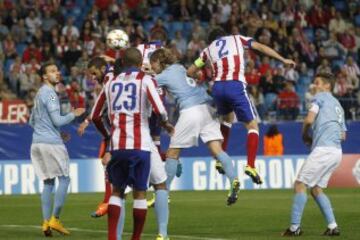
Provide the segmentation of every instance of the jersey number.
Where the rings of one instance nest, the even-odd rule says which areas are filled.
[[[220,47],[218,52],[218,56],[220,59],[227,55],[228,55],[229,51],[228,50],[224,51],[224,48],[226,44],[226,40],[222,39],[220,39],[216,42],[216,46],[219,47]]]
[[[120,111],[123,106],[126,110],[130,111],[135,109],[136,103],[136,92],[137,94],[136,87],[137,89],[136,84],[132,83],[126,84],[125,86],[121,83],[117,83],[113,84],[111,89],[112,93],[116,92],[116,96],[112,106],[114,111]],[[119,99],[124,91],[127,95],[126,96],[127,98],[121,102]]]

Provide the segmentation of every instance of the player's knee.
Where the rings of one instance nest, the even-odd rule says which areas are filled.
[[[59,182],[63,183],[64,184],[70,184],[71,179],[70,178],[69,176],[61,176],[59,177],[58,178]]]
[[[164,182],[162,183],[153,185],[154,189],[157,190],[166,190],[167,189],[166,184],[166,182]]]
[[[316,186],[312,188],[311,189],[311,194],[314,198],[321,194],[323,191],[321,190],[323,189],[317,186]]]
[[[221,142],[217,140],[215,141],[211,141],[207,143],[207,145],[210,151],[213,156],[216,156],[222,152],[223,152],[222,145],[221,147]]]
[[[305,184],[299,181],[295,181],[294,188],[295,193],[297,193],[306,192],[306,188]]]
[[[245,123],[245,128],[246,126],[247,130],[254,130],[258,132],[259,130],[258,124],[256,120],[253,120],[247,123]]]
[[[235,116],[234,118],[234,112],[231,112],[227,114],[222,116],[222,121],[227,123],[232,124],[234,120]]]
[[[174,159],[178,159],[180,154],[180,150],[178,149],[170,149],[172,148],[168,149],[167,154],[166,152],[166,157],[169,158]]]

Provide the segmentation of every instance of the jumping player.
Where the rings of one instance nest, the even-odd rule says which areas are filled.
[[[307,200],[306,187],[310,188],[311,194],[324,216],[327,222],[327,228],[323,235],[328,236],[337,236],[341,234],[338,228],[330,201],[323,191],[323,188],[326,188],[331,175],[340,164],[342,157],[341,141],[344,141],[346,137],[346,129],[344,115],[344,111],[337,99],[331,94],[335,83],[335,77],[330,73],[321,73],[315,76],[314,83],[317,93],[314,97],[312,104],[306,117],[303,124],[303,141],[312,148],[311,152],[298,174],[294,187],[295,191],[295,195],[293,201],[291,216],[291,225],[283,234],[283,236],[298,236],[303,233],[300,227],[302,215]],[[312,126],[312,137],[309,131]]]
[[[179,157],[182,149],[197,146],[199,136],[207,145],[212,155],[222,162],[225,172],[231,183],[231,189],[226,203],[230,205],[236,202],[239,189],[239,182],[237,178],[235,169],[231,159],[222,149],[221,145],[223,138],[221,134],[219,121],[215,117],[210,105],[211,98],[207,93],[205,88],[199,87],[195,81],[186,75],[186,69],[181,65],[176,63],[176,59],[168,49],[159,49],[154,52],[150,58],[152,68],[157,74],[155,78],[160,87],[164,87],[174,98],[180,110],[180,115],[175,127],[175,135],[171,138],[169,148],[167,152],[166,169],[168,176],[167,185],[169,189],[171,183],[176,174]]]
[[[250,176],[254,183],[261,184],[262,180],[255,168],[255,162],[259,139],[259,130],[254,109],[248,96],[246,88],[247,84],[244,75],[245,64],[244,59],[244,49],[253,49],[272,57],[286,64],[295,65],[294,61],[284,58],[272,49],[255,41],[251,38],[238,35],[227,35],[222,28],[216,28],[210,32],[208,39],[209,46],[202,51],[199,58],[189,68],[187,73],[191,77],[197,78],[198,72],[208,60],[211,64],[215,83],[212,89],[212,95],[217,106],[218,113],[222,116],[223,120],[228,123],[232,122],[233,116],[232,112],[234,111],[238,120],[243,122],[248,131],[247,142],[247,165],[245,169],[245,173]],[[224,125],[221,129],[227,129]],[[228,133],[223,136],[227,138]]]
[[[109,175],[109,179],[113,186],[113,190],[112,195],[109,201],[108,220],[108,239],[113,240],[117,239],[117,227],[122,206],[122,200],[126,186],[131,185],[134,190],[133,194],[134,198],[133,212],[134,226],[132,240],[136,240],[140,239],[146,216],[147,209],[146,196],[146,192],[150,170],[150,153],[153,143],[150,136],[148,118],[152,107],[156,113],[160,115],[162,124],[169,133],[173,132],[173,127],[167,120],[167,114],[151,77],[140,70],[142,60],[141,53],[135,48],[127,48],[124,53],[124,71],[113,80],[108,82],[104,88],[112,127],[111,140],[111,151],[112,157],[107,167]]]

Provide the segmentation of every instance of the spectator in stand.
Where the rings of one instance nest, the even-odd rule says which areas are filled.
[[[231,5],[230,5],[228,0],[219,0],[217,8],[217,13],[219,17],[219,20],[220,24],[224,24],[229,20],[231,13]]]
[[[20,18],[18,14],[18,10],[17,12],[16,8],[13,8],[10,12],[10,13],[5,20],[5,24],[7,25],[10,30],[14,24],[18,23],[18,22]]]
[[[155,23],[153,27],[151,28],[150,32],[159,31],[163,31],[168,32],[166,28],[165,28],[163,24],[163,20],[162,18],[158,18]]]
[[[257,112],[260,119],[264,119],[265,115],[265,111],[264,98],[263,94],[257,86],[250,86],[249,89],[250,96],[251,102],[255,105],[256,109]]]
[[[295,21],[298,21],[300,25],[300,27],[304,28],[308,26],[308,22],[306,8],[304,4],[300,4],[298,9],[295,14]]]
[[[199,1],[199,3],[197,6],[197,12],[198,12],[197,16],[199,16],[200,21],[205,22],[209,22],[212,18],[214,15],[214,14],[216,7],[213,2],[212,0],[202,0],[204,1]]]
[[[0,17],[0,40],[2,41],[9,33],[9,29],[5,24],[4,26],[3,19],[4,18]]]
[[[69,44],[65,47],[65,51],[63,59],[63,63],[66,67],[68,71],[70,70],[71,66],[73,66],[81,56],[82,54],[81,46],[78,44],[77,40],[72,40],[72,41],[68,43]]]
[[[311,107],[313,99],[316,94],[316,89],[314,84],[310,84],[308,90],[305,94],[305,106],[306,110],[309,110]]]
[[[284,90],[279,93],[278,98],[278,103],[277,107],[279,112],[279,114],[283,119],[288,120],[296,120],[297,117],[299,113],[299,98],[297,94],[294,90],[293,84],[291,82],[287,81],[285,84]]]
[[[206,41],[207,35],[207,34],[204,29],[201,25],[201,24],[199,20],[195,20],[192,27],[192,36],[196,35],[200,40],[202,40]]]
[[[257,69],[256,67],[255,69],[255,64],[253,60],[249,60],[246,65],[245,68],[245,77],[247,84],[251,86],[251,85],[255,85],[255,86],[259,85],[260,79],[260,78],[262,75]]]
[[[272,72],[272,69],[270,65],[270,60],[268,56],[263,56],[262,59],[262,61],[258,68],[258,70],[261,75],[266,75],[264,74],[268,71]]]
[[[331,71],[331,67],[329,66],[329,62],[326,58],[322,59],[321,64],[321,65],[318,66],[316,70],[316,74],[323,73],[328,72],[326,73],[330,73]]]
[[[70,100],[69,98],[70,102],[72,108],[85,108],[85,100],[83,96],[81,96],[79,90],[74,90],[71,95]]]
[[[282,88],[282,83],[283,79],[280,78],[278,74],[279,74],[279,70],[277,68],[273,73],[277,75],[275,76],[274,77],[269,69],[265,74],[265,75],[260,78],[260,88],[262,89],[265,99],[265,109],[266,111],[270,111],[274,110],[278,92],[278,90]]]
[[[328,40],[324,42],[323,43],[325,57],[332,60],[338,60],[343,59],[343,56],[346,56],[347,50],[338,42],[337,38],[336,33],[332,32],[331,31],[329,40]]]
[[[331,19],[328,27],[329,31],[329,32],[333,32],[337,34],[343,34],[345,32],[346,28],[346,24],[342,16],[341,12],[337,11],[336,10],[335,17],[336,18]]]
[[[42,61],[47,62],[51,61],[50,60],[55,58],[55,55],[53,49],[52,49],[50,44],[49,42],[45,42],[43,47],[42,48],[41,54],[42,56]]]
[[[74,27],[74,19],[71,17],[70,17],[67,19],[66,26],[63,27],[61,32],[63,36],[69,36],[69,34],[71,38],[79,38],[80,34],[78,29],[75,25]]]
[[[27,65],[25,71],[26,72],[21,72],[19,78],[19,94],[20,98],[25,98],[25,97],[30,89],[35,86],[37,85],[35,84],[40,82],[40,78],[33,70],[31,66],[32,65]]]
[[[25,23],[27,28],[28,28],[28,32],[33,35],[35,34],[36,29],[40,28],[42,24],[42,22],[40,18],[38,17],[36,12],[34,11],[36,10],[30,10],[28,15],[25,19]]]
[[[21,67],[22,63],[21,64],[21,59],[18,55],[18,57],[16,57],[14,62],[12,63],[10,67],[9,82],[11,90],[17,95],[19,95],[20,74],[21,70],[22,71]]]
[[[188,45],[188,49],[195,53],[195,54],[199,53],[202,49],[204,49],[206,45],[205,41],[201,40],[198,36],[199,35],[193,35],[191,40]]]
[[[176,31],[175,33],[175,37],[171,42],[173,45],[174,43],[176,47],[182,55],[185,55],[187,48],[187,42],[183,37],[181,31]]]
[[[271,30],[273,32],[277,32],[277,31],[279,27],[278,21],[274,19],[274,17],[272,12],[268,12],[268,14],[266,20],[264,20],[264,27]]]
[[[8,34],[2,44],[3,44],[3,51],[6,59],[12,59],[16,57],[17,55],[16,49],[16,45],[11,34]]]
[[[316,28],[322,28],[326,29],[327,28],[328,20],[325,12],[321,3],[321,0],[315,0],[315,2],[309,13],[308,17],[310,25]]]
[[[352,56],[348,56],[346,62],[346,63],[344,66],[345,71],[348,77],[353,84],[354,85],[354,89],[358,89],[359,88],[359,84],[360,70],[358,65],[354,60]]]
[[[283,136],[282,135],[279,131],[277,127],[277,125],[273,124],[274,125],[270,125],[263,139],[264,145],[264,156],[282,156],[284,152],[283,140]]]
[[[342,45],[349,53],[356,54],[356,50],[355,52],[356,46],[356,42],[354,29],[349,27],[343,34],[340,34],[339,39],[339,40]]]
[[[42,54],[39,48],[35,44],[34,42],[31,42],[25,50],[23,54],[22,61],[22,62],[26,63],[31,62],[29,61],[33,58],[35,58],[39,64],[42,60]]]
[[[14,38],[15,42],[18,43],[24,43],[29,39],[27,31],[25,24],[25,20],[21,18],[18,22],[13,24],[11,28],[11,33]]]
[[[50,35],[50,31],[57,25],[57,21],[56,20],[51,14],[50,9],[49,11],[48,9],[44,11],[44,17],[42,19],[42,26],[41,26],[43,31],[45,35]]]
[[[294,68],[290,66],[286,65],[285,68],[284,76],[287,81],[291,81],[292,83],[296,85],[297,84],[299,79],[299,75],[298,71]]]

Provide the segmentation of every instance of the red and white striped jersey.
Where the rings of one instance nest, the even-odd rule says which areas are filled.
[[[104,138],[109,138],[110,136],[110,123],[108,115],[106,100],[106,96],[103,88],[102,90],[98,96],[93,107],[90,115],[90,119],[94,124],[96,128]],[[114,75],[112,71],[109,71],[104,77],[103,82],[104,86],[106,83],[114,78]]]
[[[112,150],[127,149],[132,149],[150,151],[150,147],[152,142],[150,135],[148,119],[152,108],[157,114],[161,115],[162,120],[167,120],[167,113],[158,93],[156,88],[156,84],[152,77],[140,71],[132,69],[132,71],[122,73],[112,80],[107,83],[104,88],[108,108],[108,112],[111,124],[111,146]]]
[[[236,80],[246,82],[244,74],[245,70],[244,55],[244,50],[250,48],[251,48],[251,44],[252,38],[239,35],[232,35],[228,36],[222,37],[214,41],[206,48],[200,53],[200,58],[203,63],[210,62],[212,67],[213,73],[213,77],[214,81],[227,81]]]
[[[162,47],[162,43],[159,41],[153,41],[155,42],[150,42],[146,44],[141,44],[137,46],[137,49],[142,53],[143,63],[141,64],[145,65],[149,65],[150,63],[150,57],[153,52]]]

